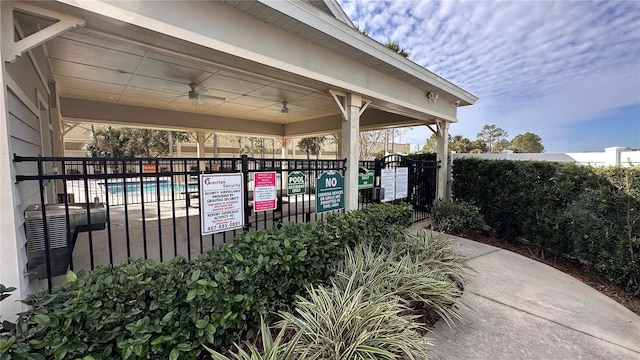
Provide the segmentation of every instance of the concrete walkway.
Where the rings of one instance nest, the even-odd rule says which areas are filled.
[[[537,360],[584,359],[623,360],[640,359],[640,317],[616,302],[574,278],[543,264],[506,250],[464,239],[452,237],[459,246],[459,251],[470,258],[469,265],[477,272],[472,274],[465,290],[463,300],[471,309],[460,312],[469,323],[450,329],[442,320],[437,324],[431,336],[435,338],[436,353],[442,360],[485,359],[497,360],[533,359]]]

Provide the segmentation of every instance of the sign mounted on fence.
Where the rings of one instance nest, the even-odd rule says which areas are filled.
[[[381,186],[384,190],[384,197],[379,201],[384,202],[394,201],[395,197],[395,169],[381,169],[381,176],[380,174],[381,182]]]
[[[384,188],[384,197],[380,202],[387,202],[408,197],[408,167],[400,167],[393,169],[381,169],[381,187]]]
[[[301,195],[306,193],[306,177],[304,173],[300,171],[293,171],[288,174],[287,187],[287,196],[297,195]]]
[[[256,172],[254,174],[253,205],[254,212],[273,210],[277,208],[277,179],[276,172]]]
[[[358,180],[358,189],[366,189],[373,188],[374,184],[374,170],[366,170],[365,168],[366,172],[364,173],[359,173]]]
[[[400,167],[395,169],[395,199],[400,199],[407,198],[408,194],[408,167]]]
[[[318,214],[343,209],[344,207],[344,178],[339,172],[333,171],[326,171],[321,176],[316,179],[316,213]]]
[[[201,231],[202,235],[206,235],[241,228],[244,226],[244,204],[243,193],[244,181],[242,173],[228,173],[224,174],[200,174],[200,195]]]

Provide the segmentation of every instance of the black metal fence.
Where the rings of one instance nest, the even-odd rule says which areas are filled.
[[[374,170],[374,187],[381,187],[381,175],[382,169],[388,169],[407,168],[408,176],[408,185],[407,197],[397,200],[393,200],[393,202],[407,202],[413,206],[412,222],[417,222],[426,219],[430,212],[433,202],[436,198],[437,184],[437,173],[440,166],[439,161],[416,160],[400,155],[393,154],[373,161],[360,161],[359,165],[363,172],[367,170]],[[374,189],[361,189],[359,192],[359,209],[375,200]]]
[[[234,230],[202,236],[202,225],[200,199],[200,174],[215,173],[242,173],[245,183],[244,205],[245,230],[270,228],[277,223],[322,221],[326,215],[316,213],[315,180],[325,171],[336,171],[344,175],[346,160],[261,159],[244,156],[237,158],[119,158],[23,157],[15,155],[14,161],[20,174],[15,177],[18,182],[33,181],[38,183],[39,191],[36,203],[25,210],[25,230],[27,238],[28,267],[32,278],[46,279],[49,287],[61,281],[67,270],[92,269],[97,265],[118,264],[129,258],[150,258],[160,261],[182,256],[190,259],[206,252],[217,244],[230,242],[241,230]],[[374,170],[374,186],[379,188],[381,169],[404,167],[408,168],[408,195],[403,200],[414,206],[413,221],[425,220],[435,197],[438,163],[434,161],[416,161],[395,154],[376,161],[360,161],[361,171]],[[254,177],[257,172],[276,172],[276,209],[257,212],[253,210]],[[292,170],[304,173],[305,194],[300,195],[287,195],[287,180]],[[374,188],[359,189],[359,208],[375,201]]]
[[[345,160],[256,159],[245,156],[238,158],[113,158],[23,157],[15,155],[14,162],[19,163],[22,174],[16,176],[16,181],[37,181],[40,189],[38,203],[25,209],[25,226],[30,277],[47,279],[49,288],[61,280],[67,270],[92,269],[97,265],[118,264],[129,258],[150,258],[162,261],[178,256],[192,258],[206,252],[216,244],[230,242],[241,229],[202,236],[199,198],[200,180],[199,173],[243,173],[245,182],[245,230],[270,228],[276,223],[322,221],[325,215],[315,212],[315,179],[326,171],[337,171],[344,175]],[[256,172],[275,171],[277,178],[277,204],[275,210],[253,212],[253,179]],[[288,196],[286,180],[290,171],[296,170],[305,174],[306,194]]]

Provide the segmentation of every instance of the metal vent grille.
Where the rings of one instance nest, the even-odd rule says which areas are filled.
[[[44,226],[41,218],[29,218],[25,220],[28,251],[44,251],[45,249]],[[47,216],[48,220],[48,224],[50,249],[63,248],[67,246],[66,226],[66,218],[63,214],[62,216]]]

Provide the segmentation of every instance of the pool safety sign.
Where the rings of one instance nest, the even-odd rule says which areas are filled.
[[[254,175],[254,188],[253,195],[254,203],[253,207],[255,212],[274,210],[277,206],[277,188],[276,172],[256,172]]]
[[[225,174],[200,174],[200,199],[201,231],[202,235],[206,235],[241,228],[244,226],[244,204],[243,193],[244,181],[242,173],[229,173]]]
[[[331,211],[339,210],[344,208],[344,178],[339,172],[333,171],[326,171],[321,176],[316,179],[316,213],[320,214]]]
[[[360,172],[358,178],[358,189],[366,189],[373,188],[374,184],[374,170],[372,170],[362,169],[366,172]]]
[[[297,195],[301,195],[306,193],[306,177],[304,173],[300,171],[293,171],[288,174],[287,187],[287,195],[290,196]]]
[[[381,169],[381,186],[384,190],[384,197],[380,202],[387,202],[399,199],[406,198],[408,195],[408,167],[400,167],[393,169]]]

